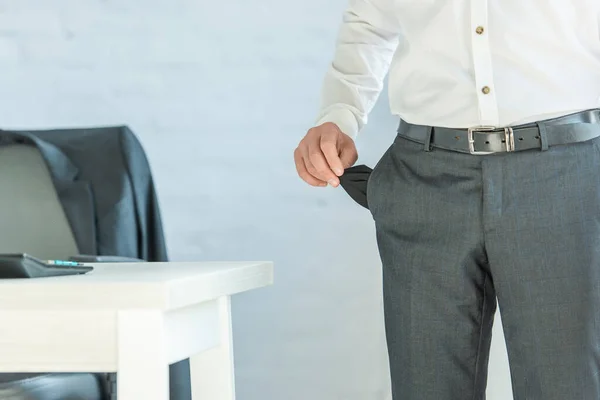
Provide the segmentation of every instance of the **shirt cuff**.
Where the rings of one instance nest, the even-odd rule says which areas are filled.
[[[316,126],[329,122],[336,124],[342,132],[350,137],[354,140],[357,138],[359,131],[359,126],[357,120],[355,116],[350,110],[343,108],[339,108],[327,112],[324,116],[317,120]]]

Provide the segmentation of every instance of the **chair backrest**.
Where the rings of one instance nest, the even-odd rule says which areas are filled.
[[[17,145],[0,146],[0,253],[27,253],[42,259],[62,259],[78,254],[76,242],[67,219],[58,198],[46,164],[38,150],[34,147],[26,144],[15,144]]]

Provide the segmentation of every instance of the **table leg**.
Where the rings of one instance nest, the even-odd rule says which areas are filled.
[[[193,400],[235,400],[234,370],[232,337],[230,296],[219,298],[218,302],[219,312],[220,346],[192,356],[190,361],[191,367],[192,395]]]
[[[117,388],[118,400],[168,400],[169,392],[168,360],[166,348],[164,320],[162,312],[143,310],[137,311],[123,311],[118,313],[118,357]]]

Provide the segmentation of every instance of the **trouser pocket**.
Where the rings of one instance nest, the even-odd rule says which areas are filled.
[[[369,178],[372,172],[371,168],[365,165],[356,165],[345,170],[344,174],[340,178],[340,184],[352,199],[357,203],[365,208],[369,209],[367,194],[367,186]]]

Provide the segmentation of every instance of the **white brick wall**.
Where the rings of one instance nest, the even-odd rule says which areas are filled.
[[[371,217],[347,198],[341,190],[309,188],[296,179],[291,152],[315,116],[320,83],[332,50],[335,35],[346,0],[261,1],[235,0],[225,2],[202,0],[0,0],[0,128],[23,128],[128,124],[140,137],[149,155],[157,182],[172,259],[181,260],[269,259],[277,262],[276,285],[269,289],[243,295],[234,300],[234,332],[239,400],[389,400],[380,298],[380,272]],[[362,162],[373,165],[393,136],[396,121],[388,115],[388,105],[381,101],[359,143]]]

